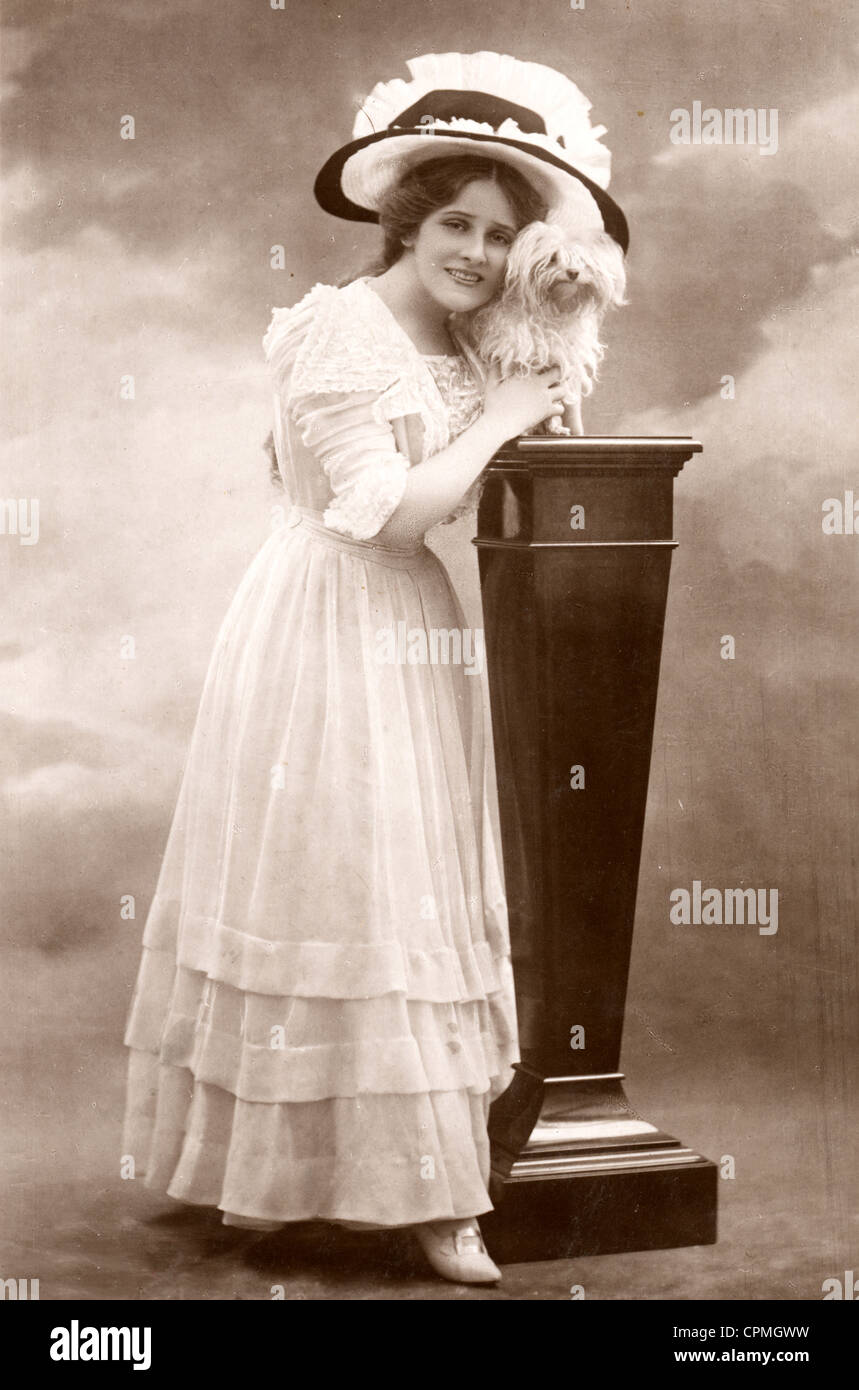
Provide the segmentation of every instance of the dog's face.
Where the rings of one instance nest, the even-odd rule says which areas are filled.
[[[507,259],[505,274],[505,288],[513,292],[537,313],[550,309],[561,315],[572,315],[589,308],[602,314],[609,306],[623,304],[626,279],[623,253],[618,244],[605,232],[597,231],[575,234],[559,224],[536,221],[525,226],[515,239]]]

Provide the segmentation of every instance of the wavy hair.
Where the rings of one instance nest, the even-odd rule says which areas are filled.
[[[400,259],[405,249],[403,240],[416,236],[422,224],[433,212],[453,202],[467,185],[478,180],[489,180],[497,185],[509,200],[519,230],[530,222],[544,219],[548,209],[546,202],[519,171],[503,161],[482,156],[453,154],[426,160],[412,166],[397,184],[388,191],[377,210],[383,235],[382,251],[369,265],[336,281],[341,288],[364,275],[381,275]]]

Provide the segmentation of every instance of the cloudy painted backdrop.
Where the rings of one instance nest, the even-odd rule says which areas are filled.
[[[822,503],[859,487],[855,408],[859,267],[854,246],[857,118],[856,27],[845,5],[637,0],[464,3],[460,0],[287,0],[283,11],[262,0],[7,0],[5,43],[4,419],[1,499],[39,499],[39,542],[0,534],[3,622],[0,634],[2,1008],[8,1073],[7,1163],[50,1180],[112,1178],[123,1070],[120,1042],[147,901],[152,892],[210,649],[231,595],[271,524],[272,492],[262,449],[271,413],[260,343],[272,309],[370,259],[378,232],[330,219],[312,201],[312,180],[326,156],[348,137],[359,97],[419,52],[490,48],[558,66],[588,93],[613,155],[612,190],[631,222],[630,305],[613,318],[604,380],[585,417],[589,433],[695,434],[705,447],[678,479],[677,534],[624,1056],[634,1100],[712,1157],[733,1152],[785,1213],[800,1199],[821,1230],[821,1263],[846,1258],[845,1111],[856,1000],[850,989],[856,886],[857,536],[823,533]],[[779,888],[779,934],[669,925],[668,892],[691,883]],[[778,111],[778,148],[671,144],[671,112],[693,104]],[[433,535],[473,615],[479,601],[471,534],[463,523]],[[137,920],[120,920],[120,895],[136,896]],[[720,659],[722,635],[736,637],[736,659]],[[272,245],[285,246],[286,268],[270,268]],[[125,115],[134,116],[135,139],[119,138]]]

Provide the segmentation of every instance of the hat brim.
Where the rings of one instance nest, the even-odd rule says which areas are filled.
[[[337,150],[326,162],[314,182],[314,197],[325,211],[344,220],[378,223],[379,217],[373,204],[413,163],[445,153],[477,153],[504,161],[519,169],[554,210],[565,211],[602,227],[626,252],[629,244],[628,224],[620,207],[598,184],[560,158],[529,143],[487,133],[432,130],[430,134],[422,126],[394,131],[382,131],[352,141]]]

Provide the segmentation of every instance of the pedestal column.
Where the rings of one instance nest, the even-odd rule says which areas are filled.
[[[491,1111],[492,1194],[497,1210],[481,1220],[489,1247],[499,1260],[522,1260],[707,1243],[716,1239],[716,1166],[634,1113],[626,1097],[619,1062],[671,555],[673,478],[700,444],[688,438],[640,439],[597,437],[567,440],[530,437],[508,442],[489,464],[479,512],[477,536],[505,874],[522,1055],[513,1084]]]

